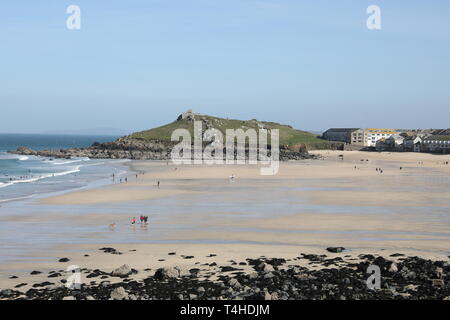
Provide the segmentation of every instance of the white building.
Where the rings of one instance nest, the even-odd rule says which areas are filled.
[[[399,133],[395,130],[391,129],[382,129],[370,128],[366,129],[356,128],[332,128],[323,133],[323,137],[328,140],[336,141],[340,141],[351,144],[371,147],[375,147],[377,141],[384,138],[385,139],[389,138],[391,135]]]
[[[399,133],[392,129],[389,129],[369,128],[364,130],[364,145],[370,147],[375,147],[378,140],[382,139],[386,139],[393,135]]]

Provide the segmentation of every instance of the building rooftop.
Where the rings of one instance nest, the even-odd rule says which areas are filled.
[[[331,128],[325,131],[328,132],[332,131],[336,132],[342,132],[355,131],[361,129],[359,128]]]
[[[450,135],[450,129],[440,129],[442,130],[437,130],[433,132],[433,135]]]
[[[433,135],[431,136],[430,136],[424,139],[424,141],[432,141],[430,140],[437,141],[450,141],[450,135]]]
[[[393,129],[376,128],[367,128],[366,131],[373,133],[385,133],[394,134],[398,132]]]
[[[415,135],[409,135],[405,137],[405,140],[414,140],[419,137],[420,138],[419,136]]]
[[[395,133],[391,135],[390,138],[395,139],[405,139],[405,137],[398,133]]]

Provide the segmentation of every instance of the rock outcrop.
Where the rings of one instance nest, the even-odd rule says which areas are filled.
[[[53,158],[64,158],[68,159],[76,157],[87,157],[93,159],[124,159],[147,160],[170,160],[170,152],[175,144],[159,141],[144,141],[126,136],[112,142],[100,143],[95,143],[91,146],[86,148],[74,148],[55,150],[42,150],[36,151],[26,147],[20,147],[14,151],[9,152],[22,155],[29,155]]]
[[[187,270],[177,266],[173,267],[171,267],[159,268],[155,273],[154,278],[162,280],[166,279],[177,278],[190,275],[190,272]]]
[[[132,269],[127,265],[125,264],[120,267],[112,271],[111,275],[114,276],[121,277],[125,277],[131,274],[132,273]]]
[[[53,286],[48,282],[40,283],[26,290],[18,290],[18,285],[13,289],[0,290],[0,300],[14,300],[18,299],[35,300],[206,300],[386,300],[390,299],[401,300],[450,300],[450,265],[448,261],[435,261],[414,257],[404,257],[396,260],[396,269],[392,270],[393,259],[368,254],[350,258],[310,254],[301,254],[296,258],[287,260],[283,258],[248,258],[244,262],[254,269],[236,272],[232,266],[211,266],[202,268],[199,272],[189,272],[177,267],[167,267],[159,269],[152,275],[142,278],[125,278],[120,282],[103,280],[82,282],[80,289],[71,289],[64,286]],[[379,266],[381,283],[378,288],[369,286],[368,268],[374,265]],[[99,274],[107,273],[98,269]],[[87,274],[92,270],[83,270]],[[210,280],[211,274],[216,278]],[[224,271],[224,267],[231,268]]]
[[[116,287],[111,293],[111,299],[116,300],[124,300],[128,299],[128,294],[123,287]]]
[[[174,130],[180,128],[193,128],[194,120],[202,121],[203,129],[203,135],[207,129],[216,128],[220,131],[226,132],[224,128],[233,128],[238,124],[242,130],[255,129],[271,130],[271,128],[280,128],[280,150],[279,157],[281,161],[306,159],[315,158],[315,156],[308,154],[307,149],[305,144],[296,142],[289,144],[282,144],[283,136],[292,136],[298,135],[298,140],[306,135],[310,140],[312,135],[308,133],[293,129],[289,126],[272,123],[253,120],[243,121],[216,118],[197,114],[189,110],[180,115],[176,121],[164,126],[122,137],[114,141],[101,143],[97,142],[86,148],[74,148],[54,150],[33,150],[25,146],[20,147],[14,151],[9,152],[22,155],[42,156],[52,158],[66,158],[87,157],[93,159],[122,159],[145,160],[170,160],[173,147],[179,143],[171,141],[171,135]],[[215,142],[207,141],[205,139],[202,147]],[[224,147],[224,158],[226,155],[226,151]]]

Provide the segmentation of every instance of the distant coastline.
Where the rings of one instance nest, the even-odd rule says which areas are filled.
[[[344,144],[340,142],[332,143],[319,138],[315,134],[295,129],[290,126],[272,122],[253,120],[241,120],[227,119],[198,114],[189,110],[179,115],[175,121],[157,128],[134,133],[111,141],[96,142],[89,146],[73,148],[64,148],[36,150],[27,145],[23,145],[15,150],[10,150],[11,153],[29,156],[40,156],[58,158],[88,157],[92,159],[123,159],[146,160],[170,160],[172,148],[178,143],[172,140],[172,133],[178,129],[184,129],[193,132],[194,128],[194,121],[202,123],[202,134],[205,134],[206,130],[213,128],[223,133],[227,130],[261,130],[270,131],[275,129],[279,131],[280,161],[293,160],[298,160],[316,158],[308,153],[308,149],[340,149]],[[223,154],[226,155],[226,149]]]

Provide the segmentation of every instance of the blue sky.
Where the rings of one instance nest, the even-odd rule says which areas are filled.
[[[188,108],[201,113],[233,118],[268,120],[290,124],[299,129],[318,130],[334,127],[356,127],[437,128],[450,126],[450,2],[445,0],[336,1],[268,0],[65,0],[16,0],[0,2],[0,132],[38,132],[105,127],[134,131],[154,127],[174,120],[178,114]],[[366,8],[373,3],[381,7],[382,30],[372,31],[366,28]],[[81,30],[71,31],[66,28],[66,9],[71,3],[81,7]]]

